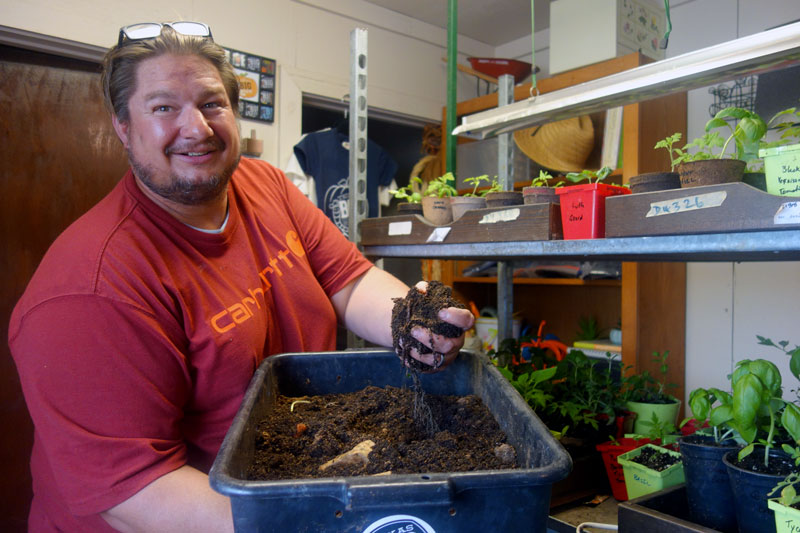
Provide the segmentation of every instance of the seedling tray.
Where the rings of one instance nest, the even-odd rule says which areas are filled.
[[[353,392],[368,386],[411,386],[411,381],[394,352],[365,350],[361,351],[276,355],[265,360],[255,374],[209,474],[211,487],[231,498],[235,531],[282,532],[305,532],[342,531],[362,533],[387,533],[391,531],[412,531],[416,533],[510,531],[545,532],[552,484],[567,476],[572,466],[571,458],[510,384],[484,356],[463,351],[452,366],[439,373],[421,376],[423,389],[430,394],[478,395],[496,419],[516,451],[520,469],[463,472],[271,481],[249,481],[245,475],[254,455],[257,422],[271,409],[277,395],[298,396]]]
[[[361,244],[366,246],[381,245],[409,245],[433,243],[467,243],[553,240],[562,238],[560,206],[552,204],[523,204],[523,205],[469,210],[459,219],[447,225],[437,226],[430,223],[424,217],[417,215],[404,215],[366,219],[361,222]]]
[[[720,533],[716,530],[706,527],[691,521],[689,517],[687,498],[685,484],[680,484],[675,486],[628,501],[619,503],[618,510],[618,532],[623,533],[659,532],[678,533]]]
[[[606,199],[606,237],[614,237],[693,234],[748,231],[796,229],[800,227],[800,198],[770,195],[745,183],[722,184],[611,197]]]

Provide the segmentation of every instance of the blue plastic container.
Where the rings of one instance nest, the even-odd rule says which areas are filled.
[[[424,533],[508,531],[546,532],[552,484],[566,477],[572,468],[571,458],[510,384],[485,357],[469,352],[462,352],[456,362],[443,372],[422,376],[422,387],[430,394],[466,395],[474,394],[480,397],[516,449],[520,469],[407,475],[268,481],[248,481],[244,475],[254,455],[256,422],[269,411],[277,395],[296,396],[354,392],[368,386],[410,386],[410,380],[393,352],[367,350],[306,354],[285,354],[267,358],[255,374],[209,474],[211,485],[215,490],[230,497],[236,532],[342,532],[375,533],[403,532]]]

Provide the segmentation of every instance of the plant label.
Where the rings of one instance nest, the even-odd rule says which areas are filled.
[[[674,199],[651,203],[646,218],[674,214],[703,209],[718,207],[722,205],[726,199],[727,195],[727,191],[715,191],[717,192],[686,196],[682,198]]]

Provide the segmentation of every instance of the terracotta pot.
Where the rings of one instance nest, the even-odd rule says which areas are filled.
[[[487,207],[500,207],[518,205],[523,205],[523,194],[519,191],[499,191],[486,194],[486,201]]]
[[[676,189],[681,188],[681,183],[679,174],[675,172],[653,172],[639,175],[630,178],[629,185],[632,193],[636,194],[663,190]]]
[[[466,212],[470,210],[484,208],[487,206],[485,198],[481,197],[461,196],[450,197],[451,207],[454,221],[459,219]]]
[[[744,161],[736,159],[711,159],[681,163],[678,168],[682,188],[738,182],[742,181],[744,171],[746,164]]]
[[[421,203],[410,203],[401,203],[397,205],[398,214],[413,214],[422,215],[423,211]]]
[[[429,197],[422,197],[423,216],[430,222],[435,225],[444,225],[452,222],[453,218],[451,205],[449,197]]]
[[[531,204],[550,203],[558,205],[560,204],[560,199],[556,192],[556,188],[552,187],[524,187],[522,191],[524,204]]]

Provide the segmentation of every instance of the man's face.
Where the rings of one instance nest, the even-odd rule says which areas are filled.
[[[235,116],[218,71],[209,61],[194,55],[172,55],[168,54],[145,60],[138,66],[136,91],[131,95],[129,103],[129,120],[123,123],[113,116],[114,127],[128,152],[134,174],[141,184],[161,198],[183,205],[199,205],[219,197],[225,190],[240,157],[239,135]]]

